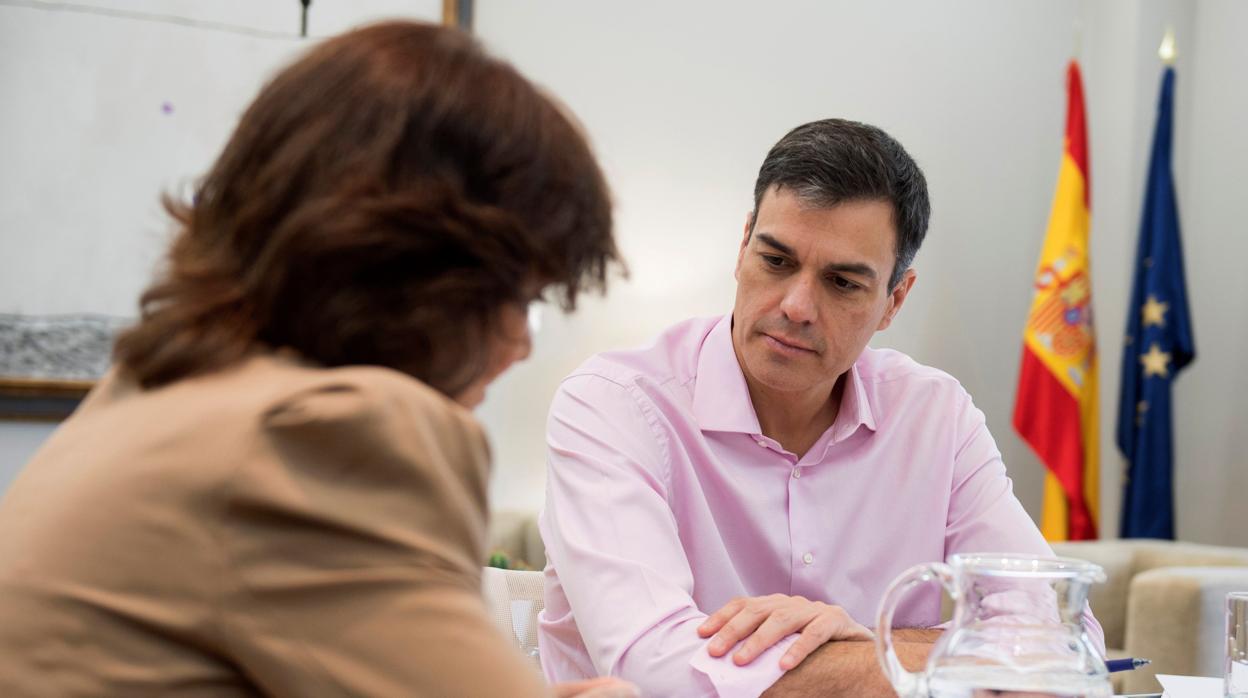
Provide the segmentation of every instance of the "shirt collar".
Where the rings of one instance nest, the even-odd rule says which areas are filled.
[[[865,351],[849,369],[838,415],[832,427],[834,440],[839,441],[853,433],[860,426],[864,426],[871,431],[876,431],[876,423],[866,388],[861,376],[861,366],[865,360]]]
[[[698,366],[693,388],[693,415],[702,431],[734,432],[755,435],[761,434],[761,428],[748,391],[748,387],[733,347],[731,334],[732,318],[730,314],[720,319],[704,339],[698,359]],[[876,424],[859,366],[864,359],[860,357],[847,373],[847,380],[838,416],[832,427],[834,441],[838,441],[854,432],[861,425],[875,432]]]
[[[745,433],[753,435],[762,432],[749,395],[747,384],[734,351],[731,334],[732,318],[730,314],[720,319],[703,341],[698,359],[697,373],[693,388],[693,414],[701,430]]]

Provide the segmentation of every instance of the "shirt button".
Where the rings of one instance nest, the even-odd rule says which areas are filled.
[[[813,554],[808,552],[803,557],[803,562],[807,565],[812,565],[814,558]]]
[[[756,441],[757,445],[761,447],[766,447],[766,444],[764,440],[760,439]]]
[[[801,467],[794,467],[792,471],[792,478],[801,478]]]

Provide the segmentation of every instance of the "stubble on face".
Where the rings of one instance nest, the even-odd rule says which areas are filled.
[[[741,248],[736,272],[738,284],[733,333],[738,360],[752,385],[781,393],[830,391],[838,378],[853,364],[892,306],[887,283],[894,259],[895,232],[890,204],[882,201],[852,201],[825,208],[808,206],[789,190],[774,190],[765,194],[752,229]]]

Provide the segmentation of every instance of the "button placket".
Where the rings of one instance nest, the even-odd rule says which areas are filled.
[[[811,497],[813,493],[802,483],[796,482],[803,477],[803,467],[799,465],[800,457],[786,453],[789,467],[789,523],[792,536],[791,543],[794,588],[810,588],[811,582],[810,577],[813,573],[814,555],[809,538],[810,532],[798,523],[808,518],[804,514],[812,505]]]

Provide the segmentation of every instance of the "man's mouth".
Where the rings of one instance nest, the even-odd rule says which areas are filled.
[[[814,349],[807,346],[795,340],[782,336],[773,335],[768,333],[763,333],[766,342],[772,347],[788,353],[815,353]]]

